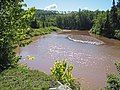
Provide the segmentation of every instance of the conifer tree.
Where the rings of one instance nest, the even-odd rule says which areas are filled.
[[[120,8],[120,0],[118,0],[117,5],[118,8]]]
[[[111,21],[111,25],[114,30],[117,29],[118,29],[118,19],[117,8],[115,4],[115,0],[113,0],[113,5],[111,9],[110,15]]]
[[[103,27],[102,34],[103,36],[112,37],[113,37],[114,33],[112,29],[111,28],[110,19],[109,14],[109,10],[107,11],[106,20]]]

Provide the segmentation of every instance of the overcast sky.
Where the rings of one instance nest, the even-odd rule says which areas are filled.
[[[28,8],[32,7],[36,7],[38,9],[51,10],[66,11],[77,11],[80,9],[78,8],[84,9],[95,10],[99,9],[100,10],[105,10],[110,9],[110,8],[112,5],[112,0],[24,0],[28,7]]]

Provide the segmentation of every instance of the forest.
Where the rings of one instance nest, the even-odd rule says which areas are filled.
[[[73,76],[72,75],[73,65],[68,65],[67,67],[67,62],[56,62],[51,70],[52,75],[48,75],[42,72],[35,70],[31,70],[25,66],[23,65],[18,65],[19,60],[23,57],[17,56],[15,50],[17,48],[25,47],[26,46],[32,42],[33,37],[40,36],[52,33],[53,32],[58,32],[64,29],[68,30],[72,30],[87,31],[90,33],[106,37],[112,39],[120,40],[120,0],[118,0],[117,5],[114,0],[113,1],[111,9],[104,11],[97,10],[93,11],[87,10],[83,10],[79,9],[78,11],[50,11],[38,9],[35,9],[35,7],[24,10],[25,9],[21,8],[26,6],[26,4],[23,4],[24,0],[0,0],[0,90],[14,90],[14,88],[17,90],[19,89],[24,90],[29,90],[27,89],[34,90],[32,89],[48,90],[50,87],[50,83],[54,78],[56,84],[56,81],[61,81],[63,85],[64,84],[65,84],[69,85],[72,90],[79,90],[80,86],[75,81]],[[111,74],[107,76],[107,83],[106,90],[120,90],[120,81],[119,76]],[[120,62],[115,62],[116,67],[119,73],[120,73]],[[31,85],[35,83],[35,86]],[[33,83],[33,81],[37,81],[35,82]],[[28,82],[27,84],[25,83]]]
[[[38,26],[42,27],[46,26],[46,27],[50,26],[54,26],[58,27],[62,29],[81,30],[90,30],[90,32],[95,34],[104,36],[110,38],[120,39],[120,1],[118,0],[117,5],[116,5],[114,0],[113,0],[113,4],[110,10],[105,11],[101,11],[97,10],[96,11],[84,10],[79,9],[78,13],[77,11],[73,11],[69,12],[71,11],[65,12],[67,11],[61,12],[55,11],[51,11],[37,10],[35,13],[35,20],[37,20],[36,23],[37,21],[39,25]]]

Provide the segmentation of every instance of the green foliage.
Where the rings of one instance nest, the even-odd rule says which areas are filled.
[[[29,33],[29,34],[31,37],[36,36],[42,35],[49,34],[54,31],[58,32],[62,30],[56,27],[51,26],[51,27],[42,28],[36,29],[31,29]]]
[[[115,62],[115,64],[119,73],[119,75],[111,74],[107,76],[107,85],[106,90],[120,90],[120,60],[119,60]]]
[[[58,13],[59,12],[53,11],[46,11],[37,9],[35,13],[35,17],[37,20],[40,27],[41,28],[52,26],[55,26],[55,18]]]
[[[61,29],[57,27],[51,26],[52,27],[47,27],[52,31],[58,32],[62,30]]]
[[[120,40],[120,30],[115,30],[115,34],[114,37]]]
[[[120,0],[118,0],[117,5],[118,8],[120,8]]]
[[[56,20],[56,26],[60,28],[67,29],[76,29],[81,30],[86,29],[87,30],[91,28],[92,26],[92,21],[94,14],[92,11],[84,10],[81,11],[80,9],[79,12],[70,12],[66,13],[66,12],[63,14],[61,14],[57,15]]]
[[[81,88],[76,84],[75,83],[74,79],[72,75],[73,65],[68,65],[66,61],[56,61],[54,64],[54,65],[51,70],[51,74],[55,77],[56,80],[61,82],[62,84],[66,84],[70,86],[73,90],[75,90],[79,88]]]
[[[106,90],[120,90],[120,78],[117,76],[113,74],[109,75],[108,74],[107,81],[107,86]]]
[[[48,90],[50,86],[51,78],[47,75],[45,73],[34,70],[30,70],[25,67],[21,66],[17,66],[19,67],[11,68],[10,68],[4,71],[0,74],[0,90]]]
[[[119,34],[120,30],[120,7],[119,6],[120,2],[118,1],[117,5],[115,5],[115,0],[113,0],[113,6],[112,6],[110,11],[105,12],[103,16],[102,17],[100,12],[97,16],[98,17],[94,19],[94,23],[92,28],[91,31],[93,33],[105,36],[109,38],[113,38],[120,39],[120,32]]]
[[[120,60],[118,60],[118,62],[117,60],[115,64],[120,74]]]
[[[56,26],[63,29],[90,29],[92,26],[92,21],[94,16],[94,12],[93,11],[83,10],[81,11],[80,9],[79,12],[74,11],[72,12],[62,12],[52,11],[36,10],[35,15],[36,18],[39,22],[39,26],[43,28],[46,27],[52,26]]]
[[[26,45],[30,44],[32,41],[32,37],[38,36],[41,35],[49,34],[54,31],[57,32],[61,31],[62,30],[56,27],[50,26],[52,27],[40,28],[39,29],[27,28],[27,30],[26,35],[21,35],[20,38],[19,45],[20,47],[24,47]],[[15,44],[14,47],[17,47]]]
[[[57,80],[64,84],[69,84],[70,85],[71,81],[72,83],[74,79],[73,78],[72,74],[73,66],[72,65],[68,66],[66,61],[56,61],[53,68],[51,70],[52,75],[56,77]]]
[[[98,35],[100,35],[102,31],[100,30],[102,30],[102,26],[100,25],[103,25],[106,19],[106,13],[104,12],[100,12],[93,21],[94,24],[93,25],[92,29],[89,31]]]
[[[23,37],[27,35],[26,34],[27,30],[26,30],[28,26],[27,23],[33,16],[32,15],[34,14],[35,8],[32,8],[26,11],[22,10],[22,5],[23,7],[22,2],[24,0],[18,0],[14,1],[10,0],[2,0],[0,4],[0,70],[2,70],[10,66],[14,66],[18,60],[16,56],[15,55],[14,50],[13,52],[14,48],[14,45],[17,44],[19,45],[20,43],[21,38],[19,37]]]
[[[40,28],[39,27],[38,22],[35,18],[35,20],[32,20],[30,23],[30,27],[36,29]]]

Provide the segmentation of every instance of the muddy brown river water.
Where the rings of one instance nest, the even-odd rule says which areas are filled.
[[[25,64],[32,69],[36,69],[44,72],[48,74],[50,74],[50,69],[53,65],[54,61],[59,60],[66,60],[70,63],[74,65],[73,75],[74,75],[81,84],[82,86],[82,90],[97,90],[106,86],[106,78],[107,74],[113,73],[117,73],[117,70],[114,64],[115,60],[120,60],[120,41],[111,39],[103,38],[105,37],[100,37],[93,35],[89,35],[88,31],[77,31],[73,30],[75,31],[64,31],[61,33],[60,34],[54,33],[44,36],[41,37],[36,40],[27,46],[22,48],[20,48],[20,53],[18,54],[22,56],[22,58],[19,62]],[[100,40],[105,44],[97,45],[89,43],[75,42],[75,40],[69,40],[68,37],[69,35],[73,37],[77,35],[84,35],[90,36]],[[35,60],[28,60],[27,56],[31,56],[34,57]],[[77,41],[78,40],[82,39],[77,36],[77,37]],[[76,39],[76,38],[72,38],[75,39]],[[89,42],[89,37],[88,40]]]

